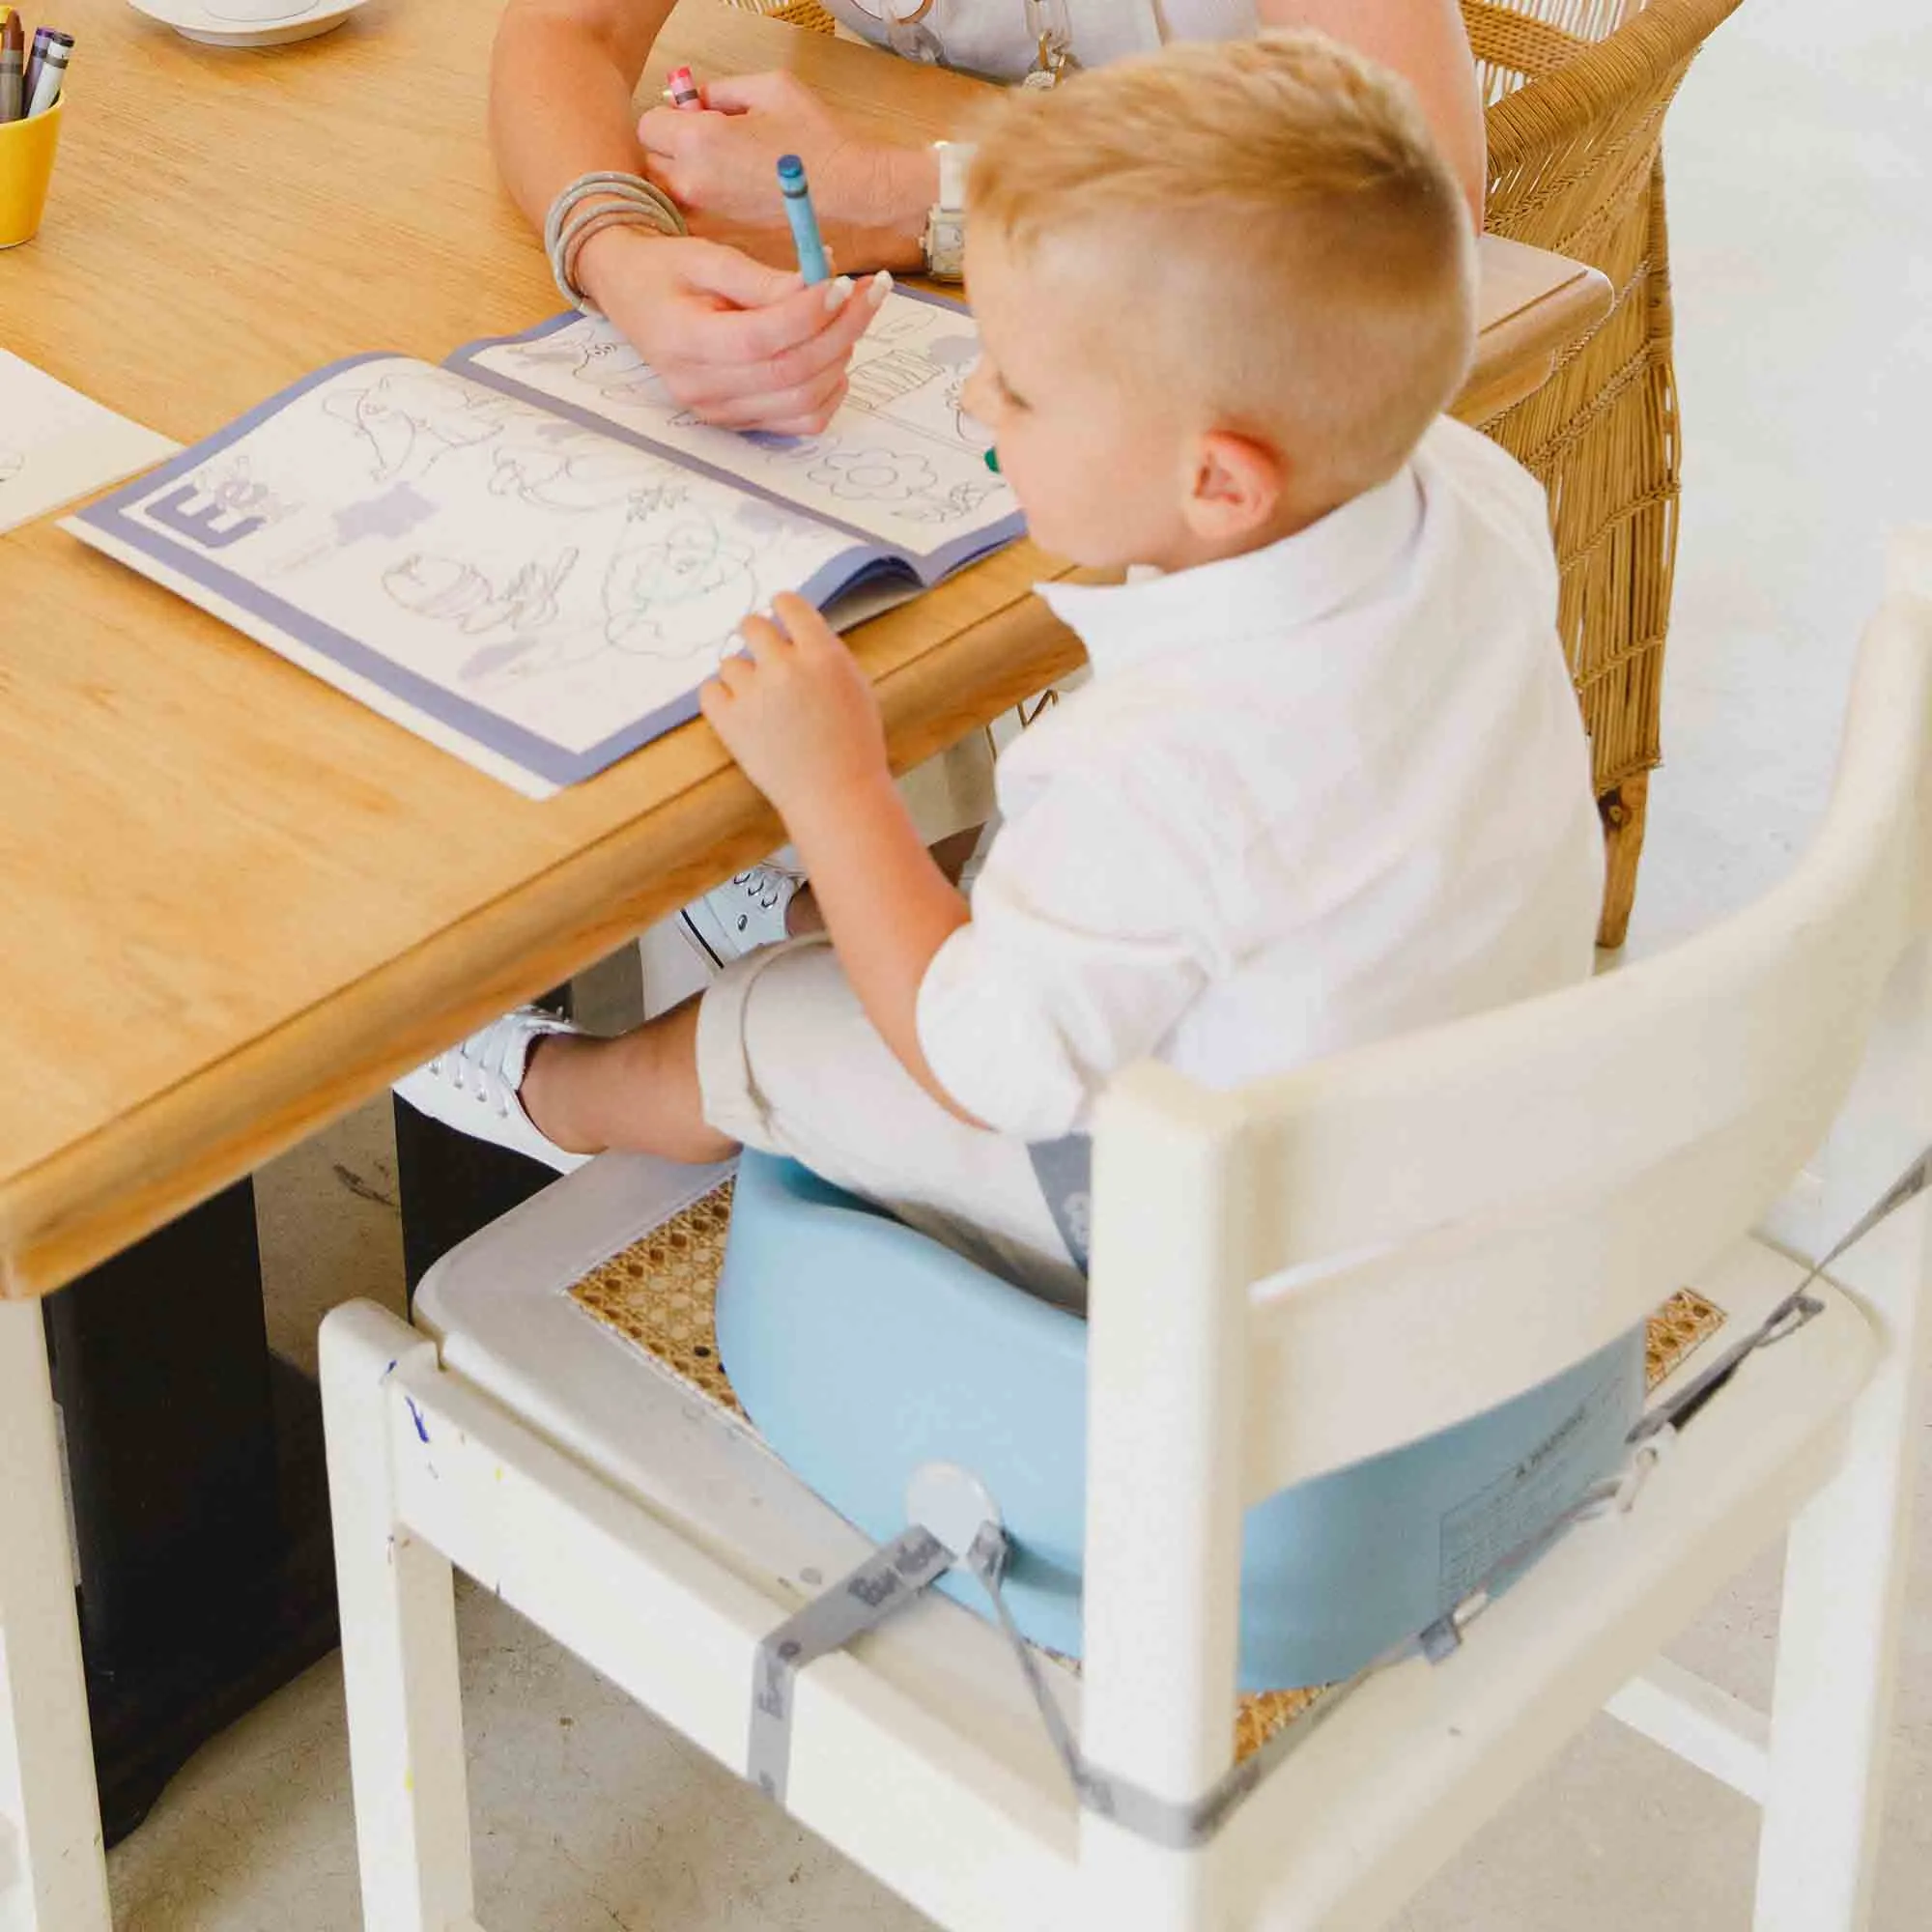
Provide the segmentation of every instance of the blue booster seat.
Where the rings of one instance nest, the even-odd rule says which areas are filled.
[[[816,1492],[876,1542],[905,1528],[908,1481],[923,1464],[947,1462],[972,1472],[997,1501],[1011,1547],[1007,1595],[1017,1624],[1033,1642],[1066,1656],[1080,1655],[1085,1488],[1086,1324],[791,1164],[748,1151],[741,1163],[716,1310],[721,1359],[741,1403],[768,1443]],[[1640,1326],[1558,1377],[1462,1424],[1268,1497],[1246,1514],[1241,1593],[1240,1685],[1246,1690],[1337,1682],[1434,1622],[1598,1480],[1618,1468],[1644,1400],[1644,1332]],[[954,1572],[940,1587],[983,1611],[976,1583]]]

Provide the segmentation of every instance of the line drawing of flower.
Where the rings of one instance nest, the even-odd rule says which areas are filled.
[[[921,454],[879,448],[834,450],[823,455],[807,473],[811,481],[843,500],[903,501],[923,495],[935,486],[937,479],[931,464]]]

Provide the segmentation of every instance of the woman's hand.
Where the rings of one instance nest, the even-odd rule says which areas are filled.
[[[924,216],[937,195],[936,163],[929,154],[862,141],[797,77],[781,71],[720,79],[704,84],[705,112],[659,106],[644,114],[637,128],[649,177],[681,206],[696,234],[738,246],[769,263],[789,262],[793,248],[775,177],[778,156],[794,152],[804,161],[823,237],[844,268],[856,270],[920,268]]]
[[[577,275],[584,290],[664,381],[675,402],[720,427],[807,436],[822,430],[844,398],[849,356],[891,286],[885,275],[857,288],[846,278],[813,286],[710,241],[664,236],[634,227],[614,227],[590,238],[578,256]]]

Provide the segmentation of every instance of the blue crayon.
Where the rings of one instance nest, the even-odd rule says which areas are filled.
[[[828,281],[830,272],[802,160],[795,155],[784,155],[778,160],[777,171],[781,190],[796,248],[801,272],[808,284]]]

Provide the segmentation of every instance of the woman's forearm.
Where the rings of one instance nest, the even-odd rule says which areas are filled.
[[[494,44],[490,90],[490,125],[494,153],[507,188],[533,225],[540,226],[554,196],[573,180],[592,171],[639,172],[641,156],[635,129],[634,92],[652,44],[671,8],[668,0],[509,0]]]
[[[1410,84],[1440,149],[1462,185],[1478,230],[1482,228],[1487,181],[1486,143],[1481,97],[1471,50],[1457,0],[1258,0],[1257,10],[1264,26],[1303,26],[1320,30],[1402,74]]]

